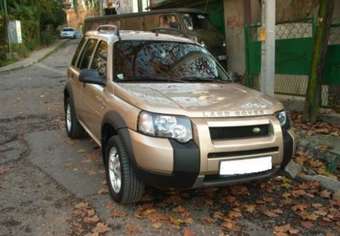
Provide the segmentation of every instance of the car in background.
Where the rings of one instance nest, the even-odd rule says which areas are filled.
[[[60,34],[60,38],[69,38],[74,39],[79,38],[81,37],[81,33],[75,29],[71,27],[65,27],[61,30]]]
[[[121,30],[150,31],[157,33],[161,33],[185,37],[190,39],[198,43],[207,48],[224,67],[227,68],[227,63],[226,44],[224,34],[220,32],[213,26],[209,20],[209,17],[207,13],[198,9],[182,8],[178,8],[174,9],[168,9],[154,10],[146,12],[103,16],[87,17],[84,22],[84,33],[92,30],[96,30],[99,25],[109,25],[111,24],[118,25]]]

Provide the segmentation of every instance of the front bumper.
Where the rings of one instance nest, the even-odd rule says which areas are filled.
[[[291,131],[282,131],[280,124],[275,117],[264,118],[221,121],[219,120],[193,119],[194,135],[194,140],[186,144],[181,144],[173,140],[146,136],[131,130],[129,130],[136,167],[138,176],[147,184],[159,188],[196,188],[210,186],[221,186],[264,178],[270,177],[287,164],[291,158],[294,152],[294,138]],[[238,125],[254,123],[263,123],[270,122],[273,128],[272,135],[266,137],[247,139],[211,141],[208,127],[234,124],[236,121]],[[221,161],[246,158],[254,158],[268,155],[272,156],[273,169],[269,171],[246,175],[226,176],[219,176],[219,165]],[[212,153],[222,154],[223,155],[210,157]]]

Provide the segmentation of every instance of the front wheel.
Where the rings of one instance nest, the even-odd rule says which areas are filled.
[[[125,203],[125,204],[129,203],[138,202],[142,198],[144,191],[144,183],[137,178],[136,174],[129,157],[123,144],[119,137],[120,136],[114,136],[109,139],[105,148],[106,171],[106,175],[107,181],[111,196],[116,202]]]

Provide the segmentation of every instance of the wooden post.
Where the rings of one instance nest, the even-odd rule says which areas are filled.
[[[321,82],[323,74],[326,56],[328,47],[328,43],[330,27],[332,20],[334,5],[334,0],[320,0],[319,6],[319,10],[317,24],[317,28],[314,40],[314,46],[312,58],[312,63],[306,98],[305,105],[304,117],[305,121],[315,122],[317,120],[320,106],[321,94]]]

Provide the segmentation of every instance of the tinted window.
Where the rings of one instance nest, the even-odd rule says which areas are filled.
[[[158,27],[162,28],[166,28],[177,29],[179,28],[179,24],[176,16],[174,15],[162,15],[162,17],[161,15],[159,19],[160,21],[160,26]]]
[[[116,80],[121,82],[128,81],[164,81],[168,82],[199,81],[213,82],[220,81],[231,81],[222,68],[210,53],[204,48],[198,45],[186,43],[154,41],[120,41],[115,46],[116,50],[117,60]]]
[[[188,30],[192,31],[195,30],[199,30],[210,29],[212,26],[210,24],[208,19],[206,15],[202,14],[184,14],[183,16],[183,20],[184,24]]]
[[[74,66],[75,66],[77,59],[79,55],[81,49],[85,41],[84,37],[79,44],[77,48],[73,57],[71,65]]]
[[[107,49],[107,43],[103,41],[101,41],[98,46],[95,54],[91,65],[91,69],[96,69],[101,76],[106,77],[107,65],[108,50]]]
[[[64,28],[63,31],[67,31],[71,32],[75,30],[72,28]]]
[[[89,39],[81,55],[81,57],[78,64],[80,69],[83,69],[88,68],[89,63],[94,49],[96,44],[97,40],[93,39]]]

